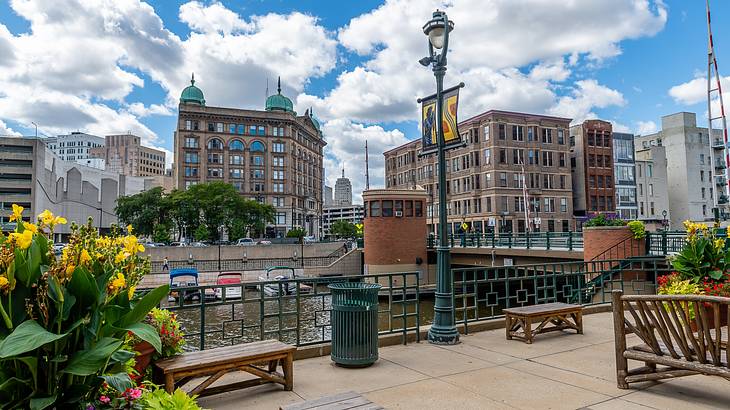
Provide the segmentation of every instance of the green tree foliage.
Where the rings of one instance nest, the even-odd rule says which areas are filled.
[[[273,206],[244,198],[229,184],[221,181],[194,185],[187,190],[174,190],[166,195],[161,187],[137,194],[119,198],[116,210],[119,219],[125,224],[132,224],[139,235],[154,236],[157,232],[154,227],[160,224],[167,226],[167,233],[176,228],[179,240],[183,232],[200,240],[218,240],[223,229],[228,232],[229,239],[233,240],[263,232],[267,223],[273,223],[275,212]]]
[[[154,226],[152,240],[159,243],[170,243],[170,228],[169,224],[163,224],[161,223]]]
[[[286,237],[289,238],[298,238],[300,239],[306,236],[306,232],[303,228],[299,227],[295,227],[287,232]]]
[[[332,224],[330,230],[330,234],[340,238],[351,238],[356,236],[358,231],[356,226],[350,222],[342,220],[338,220]]]

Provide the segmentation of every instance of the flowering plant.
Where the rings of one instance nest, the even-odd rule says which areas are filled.
[[[173,356],[182,352],[182,348],[185,344],[184,335],[177,320],[177,315],[166,309],[153,308],[147,315],[143,322],[149,324],[157,331],[161,341],[161,351],[154,355],[154,359],[158,359]],[[138,343],[143,341],[132,333],[132,343]]]
[[[681,278],[697,284],[703,282],[714,283],[725,282],[730,271],[730,252],[726,251],[725,239],[717,236],[716,230],[704,224],[685,221],[684,224],[687,234],[685,246],[672,260],[672,265]]]
[[[4,407],[37,409],[75,407],[96,397],[103,383],[122,393],[133,386],[124,368],[134,353],[123,348],[125,336],[130,332],[161,350],[161,341],[155,329],[142,322],[148,312],[168,293],[168,286],[162,286],[145,294],[135,295],[136,285],[150,269],[150,262],[139,254],[145,250],[129,228],[126,234],[115,229],[109,237],[99,236],[91,223],[80,226],[72,225],[70,241],[57,259],[50,242],[54,226],[68,222],[46,210],[38,216],[36,224],[22,221],[23,208],[15,205],[10,219],[17,222],[16,229],[7,236],[0,234],[0,359],[3,363],[0,372],[0,402]]]

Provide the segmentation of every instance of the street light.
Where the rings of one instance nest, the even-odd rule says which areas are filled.
[[[663,219],[663,223],[662,225],[665,231],[666,231],[668,227],[667,220],[667,210],[663,210],[662,213]]]
[[[439,187],[439,228],[437,252],[437,281],[436,286],[433,323],[428,333],[428,339],[430,343],[439,344],[457,344],[459,340],[459,334],[455,325],[454,309],[452,299],[452,280],[450,268],[450,251],[447,238],[446,181],[445,146],[443,127],[443,80],[446,70],[449,32],[453,30],[454,25],[444,12],[438,10],[433,13],[433,18],[422,27],[429,40],[429,56],[425,57],[418,62],[424,66],[431,66],[436,79],[436,124],[438,148],[437,152]],[[442,50],[439,55],[437,50]]]

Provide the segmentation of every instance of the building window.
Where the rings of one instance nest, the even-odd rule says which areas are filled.
[[[498,128],[499,130],[499,139],[501,140],[505,140],[506,138],[506,128],[505,124],[499,124]]]
[[[234,134],[236,131],[236,124],[229,124],[228,127],[228,131],[230,134]]]
[[[382,216],[385,217],[392,217],[393,215],[393,201],[391,200],[383,200],[382,203]]]
[[[285,225],[286,223],[286,213],[284,212],[278,212],[280,213],[276,213],[276,224],[279,225]]]
[[[652,178],[653,176],[653,165],[651,164],[647,164],[647,176],[648,178]]]
[[[491,150],[489,149],[485,149],[484,152],[484,164],[487,165],[491,164]]]
[[[552,129],[544,128],[542,130],[542,142],[545,143],[552,143]]]
[[[563,145],[565,144],[564,135],[564,129],[561,128],[557,130],[557,140],[558,144]]]
[[[222,150],[223,148],[223,144],[221,140],[216,138],[215,138],[208,140],[207,148],[213,150]]]
[[[421,201],[414,201],[414,211],[415,217],[422,217],[423,215],[423,202]]]
[[[370,216],[373,217],[379,217],[381,216],[380,207],[380,201],[371,201],[369,202],[370,208]]]
[[[512,128],[512,139],[518,141],[523,141],[524,139],[524,128],[521,126],[513,125]]]
[[[223,176],[223,169],[221,168],[208,168],[208,177],[213,178],[222,178]]]
[[[252,156],[251,157],[251,164],[255,166],[263,166],[264,164],[264,160],[263,156],[259,155],[254,155]]]
[[[560,212],[564,212],[563,213],[567,212],[567,198],[560,198]]]
[[[500,172],[500,187],[507,187],[507,174],[504,172]]]
[[[185,155],[185,163],[199,163],[198,153],[194,153],[186,152]]]
[[[190,120],[185,120],[185,129],[188,130],[192,130],[192,121]]]
[[[507,159],[506,149],[500,149],[499,152],[499,163],[501,164],[505,164],[507,163]]]
[[[276,170],[272,171],[272,178],[275,180],[283,180],[284,178],[284,171],[280,170]]]
[[[244,149],[244,143],[239,140],[232,140],[229,144],[229,150],[232,151],[243,151]]]
[[[198,138],[194,137],[185,137],[185,148],[199,148],[198,143]]]
[[[284,153],[285,151],[285,144],[280,142],[276,142],[272,144],[272,151],[276,153]]]
[[[235,168],[231,168],[229,171],[230,178],[237,179],[242,179],[244,176],[244,171],[243,169]]]
[[[279,167],[283,167],[284,165],[284,157],[278,156],[274,156],[272,159],[272,166]]]
[[[263,152],[265,151],[265,147],[264,144],[259,141],[255,141],[250,144],[250,151],[253,152]]]
[[[219,122],[220,123],[216,123],[216,131],[220,133],[224,132],[224,124]]]
[[[273,186],[273,192],[280,193],[284,193],[284,184],[282,183],[274,183]]]
[[[223,155],[219,153],[209,153],[208,156],[208,161],[209,163],[218,164],[222,164],[223,162]]]
[[[263,136],[265,136],[266,135],[265,130],[265,126],[258,126],[258,135]]]
[[[284,198],[282,197],[274,197],[273,196],[272,201],[273,206],[278,207],[284,207]]]
[[[648,196],[653,197],[654,195],[653,184],[648,184]],[[704,192],[703,194],[703,199],[704,197]],[[703,189],[704,191],[704,188]]]
[[[256,179],[262,179],[265,177],[264,170],[260,169],[255,169],[251,170],[251,178]]]
[[[487,125],[483,127],[484,136],[484,140],[487,141],[489,141],[490,137],[490,127],[491,126]]]
[[[184,168],[185,176],[188,177],[197,177],[198,175],[198,168],[196,167],[186,167]]]

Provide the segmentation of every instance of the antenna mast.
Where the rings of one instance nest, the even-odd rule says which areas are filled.
[[[709,0],[706,0],[707,25],[708,35],[708,61],[707,84],[708,124],[708,135],[711,148],[711,160],[713,164],[713,176],[716,161],[712,147],[716,145],[713,139],[713,121],[721,120],[721,129],[723,140],[723,155],[725,159],[724,177],[725,177],[724,187],[725,203],[730,199],[730,177],[728,167],[730,164],[730,155],[728,149],[728,137],[727,124],[724,107],[721,84],[721,77],[718,70],[718,66],[714,49],[714,43],[711,28],[711,20]],[[716,93],[719,104],[719,115],[715,117],[712,107],[712,101],[713,93]],[[714,206],[717,210],[715,215],[716,219],[719,214],[718,208],[720,191],[713,196]],[[712,82],[713,76],[715,81],[716,85],[713,89]],[[717,185],[716,181],[712,182]]]
[[[366,190],[369,190],[370,186],[369,181],[369,166],[368,147],[368,143],[366,138],[365,145],[365,164],[366,168],[365,172],[366,182]]]

